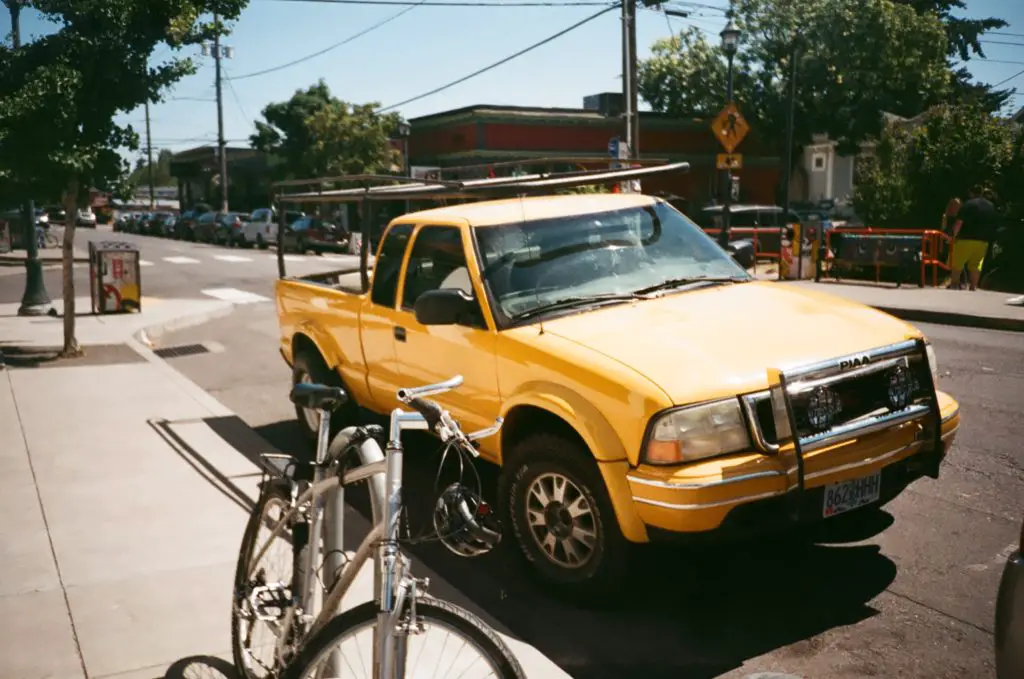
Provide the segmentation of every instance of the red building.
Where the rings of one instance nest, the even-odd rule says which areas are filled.
[[[411,119],[409,150],[411,165],[441,167],[446,177],[484,176],[492,171],[497,175],[508,174],[513,170],[558,170],[607,167],[609,140],[623,133],[623,122],[616,109],[614,94],[587,98],[588,108],[569,109],[479,105],[452,110]],[[723,152],[706,120],[673,118],[659,113],[640,112],[640,161],[647,162],[688,161],[691,167],[690,173],[645,179],[642,185],[645,193],[663,192],[685,198],[692,205],[705,204],[714,194],[719,175],[715,169],[716,154]],[[743,167],[733,173],[740,177],[740,202],[775,203],[780,180],[780,163],[777,154],[768,154],[759,146],[755,134],[751,133],[736,151],[743,153]]]

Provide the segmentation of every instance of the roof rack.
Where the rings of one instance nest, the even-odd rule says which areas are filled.
[[[275,188],[346,181],[365,183],[363,187],[309,191],[294,193],[279,193],[277,200],[283,203],[345,203],[367,201],[431,199],[467,199],[541,193],[587,185],[611,184],[655,175],[689,171],[689,163],[679,162],[640,168],[603,169],[566,172],[537,173],[520,176],[465,180],[420,180],[371,186],[368,182],[395,182],[398,178],[392,175],[357,175],[308,180],[295,180],[274,184]]]
[[[371,219],[367,209],[372,203],[382,201],[435,200],[465,199],[477,200],[529,195],[538,195],[588,185],[606,185],[664,174],[688,172],[690,165],[686,161],[634,168],[605,169],[541,173],[519,176],[464,180],[442,180],[420,179],[398,183],[403,178],[392,175],[363,174],[304,180],[291,180],[273,184],[278,204],[331,203],[360,203],[364,211],[361,225],[360,272],[364,291],[369,288],[368,265]],[[359,183],[364,186],[342,189],[322,189],[284,194],[283,188],[315,185],[321,187],[326,183],[334,184],[343,182]],[[282,222],[278,229],[277,244],[279,277],[285,278],[285,263],[283,255],[284,211],[280,211]]]

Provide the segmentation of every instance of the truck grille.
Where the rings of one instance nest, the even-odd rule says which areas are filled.
[[[920,341],[909,341],[865,352],[861,355],[841,357],[815,365],[777,372],[772,390],[744,396],[744,405],[754,438],[764,452],[776,453],[780,444],[795,440],[798,444],[798,454],[837,443],[926,416],[930,412],[938,413],[933,383],[924,343]]]

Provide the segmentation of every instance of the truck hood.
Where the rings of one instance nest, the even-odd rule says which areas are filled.
[[[784,283],[752,282],[668,294],[661,298],[608,307],[544,322],[542,331],[563,337],[629,367],[658,385],[676,405],[766,389],[768,368],[786,368],[819,361],[921,336],[913,326],[869,307],[828,294],[793,287]]]

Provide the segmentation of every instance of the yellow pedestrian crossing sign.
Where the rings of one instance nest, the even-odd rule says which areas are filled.
[[[711,126],[713,132],[720,142],[727,153],[731,154],[751,129],[734,103],[730,101],[714,119]]]

